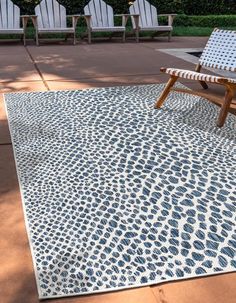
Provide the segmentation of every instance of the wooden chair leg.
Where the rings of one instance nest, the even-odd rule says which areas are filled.
[[[176,76],[171,76],[164,89],[159,98],[156,102],[155,104],[155,108],[160,108],[163,104],[169,93],[171,89],[177,80],[179,78]]]
[[[126,39],[126,32],[124,30],[122,38],[123,43],[125,43]]]
[[[222,127],[224,125],[228,112],[231,103],[234,95],[234,90],[232,88],[228,87],[227,87],[226,91],[223,105],[221,107],[220,113],[218,118],[217,125],[218,127]]]
[[[88,30],[88,43],[91,44],[91,30]]]
[[[73,35],[73,44],[76,45],[76,32],[74,32]]]
[[[137,29],[135,29],[136,42],[138,43],[139,41],[139,30]]]
[[[199,81],[200,85],[204,88],[202,89],[208,89],[208,87],[207,83],[203,81]]]
[[[35,33],[36,45],[39,46],[39,36],[37,30]]]
[[[208,89],[208,86],[206,82],[204,81],[199,81],[200,85],[204,88],[202,89]],[[195,69],[196,72],[200,72],[201,68],[201,65],[199,64],[198,63]]]

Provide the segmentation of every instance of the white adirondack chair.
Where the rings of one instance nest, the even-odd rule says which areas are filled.
[[[67,16],[65,7],[61,5],[55,0],[42,0],[35,8],[35,16],[32,16],[32,20],[35,28],[36,40],[36,44],[39,45],[39,34],[49,34],[58,33],[73,34],[73,41],[76,45],[76,28],[77,22],[80,16],[79,15]],[[72,17],[72,27],[67,27],[67,17]]]
[[[85,17],[87,24],[88,41],[91,43],[91,33],[94,32],[119,32],[123,33],[123,42],[125,42],[125,28],[127,20],[127,15],[114,15],[112,7],[108,5],[102,0],[91,0],[84,8]],[[122,16],[122,26],[115,26],[114,23],[114,16]]]
[[[27,25],[28,17],[30,16],[20,16],[20,11],[19,7],[15,5],[12,1],[8,0],[0,0],[0,34],[17,34],[22,35],[23,39],[24,45],[26,44],[25,34],[25,30]],[[20,26],[20,19],[22,18],[23,27]]]
[[[136,39],[138,43],[139,39],[139,32],[144,31],[153,31],[157,33],[168,33],[168,41],[170,41],[171,35],[173,28],[172,26],[174,17],[177,14],[157,14],[157,10],[156,7],[152,6],[148,1],[144,0],[137,0],[130,6],[129,10],[131,15],[139,15],[138,19],[133,16],[131,17],[132,21],[132,25],[134,30],[136,34]],[[163,16],[169,17],[168,18],[168,25],[160,25],[159,26],[158,17]]]

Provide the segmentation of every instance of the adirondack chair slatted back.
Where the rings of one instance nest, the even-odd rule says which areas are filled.
[[[67,27],[66,16],[66,9],[55,0],[44,0],[40,2],[40,4],[35,7],[35,13],[38,17],[38,27],[41,28],[46,28],[50,29],[57,28],[65,28]]]
[[[12,1],[8,0],[0,0],[0,29],[19,29],[20,27],[20,10],[18,6],[14,5]]]
[[[202,66],[214,68],[236,72],[236,31],[232,31],[226,30],[215,29],[211,35],[207,43],[206,47],[205,47],[201,56],[199,62]]]
[[[149,1],[143,0],[137,0],[129,7],[130,14],[139,14],[139,24],[140,28],[151,27],[153,27],[158,26],[157,9],[148,2]],[[134,19],[132,17],[132,22],[134,28],[135,26]]]
[[[91,0],[88,4],[88,5],[84,7],[84,13],[87,15],[91,15],[91,26],[94,27],[114,27],[114,17],[113,8],[105,3],[104,1],[100,0]]]

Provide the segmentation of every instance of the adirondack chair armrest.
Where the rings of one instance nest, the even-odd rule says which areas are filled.
[[[122,26],[124,26],[125,27],[127,23],[129,16],[129,14],[115,14],[114,17],[122,17]]]
[[[87,25],[87,28],[91,29],[91,19],[92,15],[82,15],[80,16],[84,17]]]
[[[117,17],[122,17],[122,26],[126,26],[127,22],[129,17],[134,17],[134,21],[135,21],[136,28],[138,28],[139,24],[139,14],[115,14],[117,15],[113,15]]]
[[[74,29],[76,28],[78,21],[81,16],[82,15],[68,15],[65,17],[72,18],[72,25]]]
[[[35,27],[36,31],[38,28],[38,24],[37,20],[38,16],[36,15],[32,15],[30,16],[34,27]]]
[[[174,17],[178,15],[176,14],[159,14],[158,17],[168,17],[168,26],[172,26],[174,18],[176,18]]]
[[[30,15],[21,15],[20,17],[22,20],[22,22],[24,30],[26,29],[28,21],[30,17]]]

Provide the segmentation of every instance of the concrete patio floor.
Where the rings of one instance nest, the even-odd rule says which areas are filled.
[[[168,48],[204,48],[207,38],[183,38],[174,37],[171,43],[166,42],[166,38],[161,38],[155,41],[145,41],[138,43],[128,42],[124,44],[117,41],[113,42],[95,42],[90,45],[83,43],[73,46],[68,43],[63,44],[53,43],[46,43],[39,47],[30,45],[25,48],[18,43],[0,43],[0,180],[0,220],[1,224],[0,235],[0,303],[35,303],[39,302],[37,294],[35,279],[30,251],[24,221],[20,195],[7,120],[1,93],[27,91],[65,90],[97,87],[159,83],[164,83],[168,78],[159,72],[160,66],[166,66],[193,69],[194,65],[179,58],[164,53],[158,50]],[[218,302],[231,303],[236,303],[236,290],[235,285],[236,273],[226,274],[177,282],[165,283],[148,287],[89,296],[58,299],[49,302],[74,303],[139,303],[143,302],[150,303],[214,303]],[[224,93],[222,88],[218,86],[210,86],[209,93],[222,97]],[[190,81],[180,81],[191,88],[201,89],[198,84]]]

